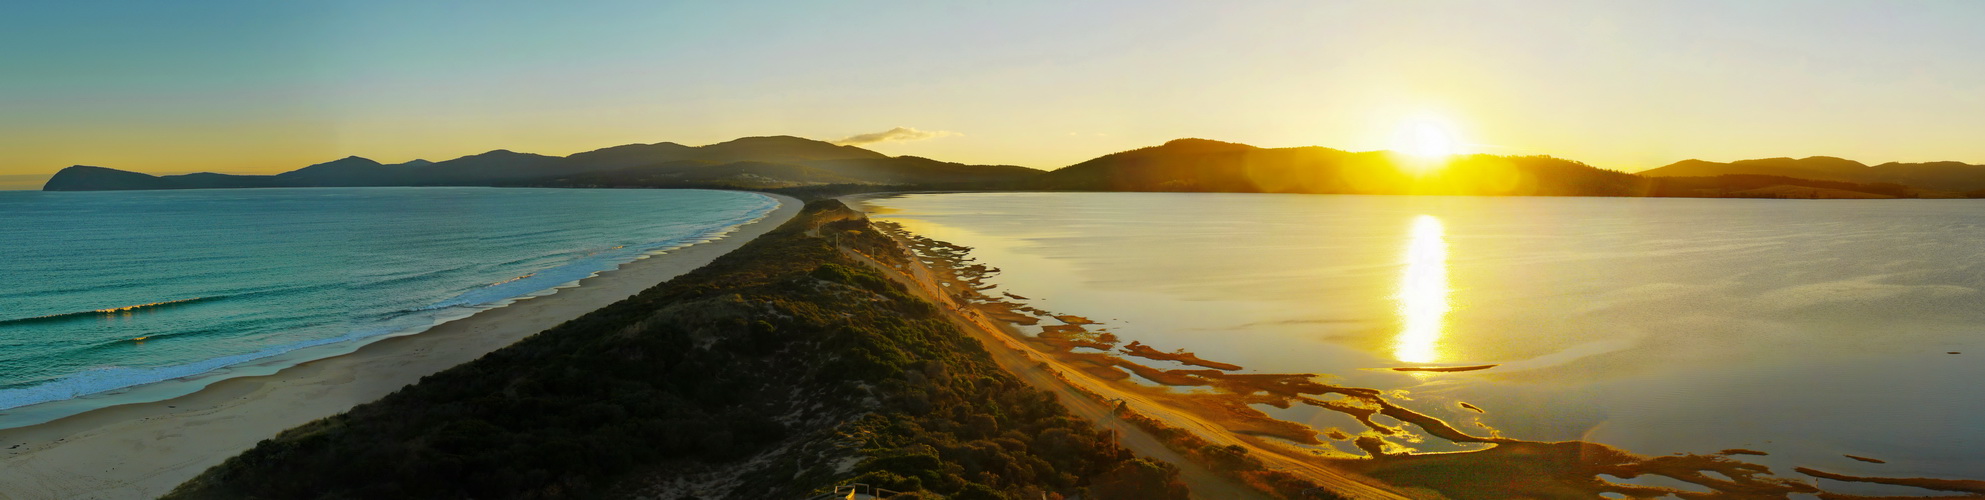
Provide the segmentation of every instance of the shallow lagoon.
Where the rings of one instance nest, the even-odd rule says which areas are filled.
[[[1749,458],[1791,478],[1793,465],[1849,474],[1967,478],[1985,467],[1985,388],[1985,341],[1985,202],[1962,200],[1811,201],[1775,200],[1414,197],[1135,193],[964,193],[911,195],[869,201],[878,219],[900,223],[913,232],[973,248],[977,259],[1004,272],[988,280],[1044,309],[1101,320],[1114,334],[1168,351],[1181,348],[1258,373],[1326,373],[1349,385],[1404,391],[1417,409],[1462,425],[1480,423],[1520,440],[1593,440],[1645,454],[1707,453],[1738,447],[1771,453]],[[1270,413],[1321,428],[1349,426],[1340,415],[1300,407]],[[1922,490],[1830,483],[1839,492],[1921,494]],[[1462,372],[1396,372],[1391,367],[1489,365],[1496,368]],[[1886,460],[1885,465],[1852,460],[1848,454]]]

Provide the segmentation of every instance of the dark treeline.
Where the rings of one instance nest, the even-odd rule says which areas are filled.
[[[284,432],[211,469],[175,490],[168,498],[590,498],[637,496],[694,499],[696,483],[729,498],[804,498],[853,481],[912,494],[894,498],[1029,499],[1070,495],[1107,499],[1186,498],[1172,466],[1134,458],[1109,434],[1071,416],[1051,395],[1028,387],[995,366],[982,346],[944,320],[931,305],[842,252],[844,248],[899,263],[907,254],[838,201],[811,203],[795,220],[694,272],[465,364],[425,378],[373,403]]]
[[[1871,166],[1860,162],[1835,157],[1816,156],[1804,158],[1764,158],[1723,163],[1698,160],[1686,160],[1641,172],[1646,177],[1711,177],[1723,175],[1755,175],[1872,185],[1886,184],[1903,185],[1922,190],[1961,193],[1985,190],[1985,165],[1975,165],[1952,161],[1917,163],[1889,162]]]
[[[1646,196],[1689,197],[1775,198],[1915,198],[1946,193],[1932,193],[1893,183],[1875,183],[1869,184],[1805,179],[1766,175],[1728,174],[1711,177],[1654,177],[1648,179],[1649,190]]]

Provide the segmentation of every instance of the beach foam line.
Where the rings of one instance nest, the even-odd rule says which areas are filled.
[[[211,296],[149,303],[84,311],[80,311],[16,319],[0,320],[1,325],[36,323],[69,320],[118,314],[144,309],[175,305],[181,305],[223,299],[227,296]]]
[[[76,349],[76,351],[83,351],[105,349],[125,348],[136,343],[147,341],[157,341],[174,338],[191,337],[223,333],[229,330],[221,328],[202,328],[194,330],[174,332],[162,332],[139,337],[113,339],[103,341]]]
[[[149,368],[105,367],[88,370],[34,386],[0,390],[0,411],[36,404],[66,400],[198,375],[307,348],[343,342],[424,331],[438,323],[431,323],[425,326],[412,328],[380,328],[359,330],[335,337],[302,341],[268,347],[249,353],[217,357],[183,364]],[[492,304],[533,295],[594,276],[646,256],[720,239],[746,225],[760,221],[782,205],[777,199],[767,196],[763,205],[738,212],[738,216],[691,234],[644,244],[630,251],[594,259],[580,259],[595,265],[581,266],[576,262],[487,285],[434,305],[407,311],[413,313]],[[220,299],[225,295],[134,306],[139,308]],[[87,311],[54,316],[113,314],[129,309],[114,308],[111,312]],[[129,344],[134,339],[120,339],[107,344]],[[152,335],[147,340],[161,339],[167,335]],[[8,321],[43,320],[38,318]]]
[[[253,352],[212,358],[183,364],[149,368],[105,367],[83,371],[46,383],[16,389],[0,389],[0,411],[40,403],[64,400],[146,384],[203,374],[222,368],[271,357],[305,348],[384,335],[392,332],[388,330],[360,330],[335,337],[302,341],[263,348]]]
[[[411,274],[404,274],[384,275],[367,277],[365,281],[348,284],[352,288],[357,289],[386,287],[397,284],[415,282],[432,279],[437,276],[464,270],[474,267],[474,264],[463,264],[452,267],[428,269]],[[340,286],[336,284],[327,284],[326,286]]]
[[[424,306],[408,309],[403,313],[413,313],[461,307],[473,307],[518,298],[588,278],[640,258],[720,238],[744,225],[761,219],[779,206],[776,200],[769,200],[767,204],[743,211],[721,223],[688,234],[638,245],[621,245],[592,252],[567,263],[470,289],[448,299]]]

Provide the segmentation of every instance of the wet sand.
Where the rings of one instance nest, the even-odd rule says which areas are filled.
[[[162,401],[112,406],[37,425],[0,430],[0,499],[79,498],[152,498],[163,495],[183,481],[281,431],[382,397],[423,377],[475,359],[541,331],[623,299],[702,266],[789,220],[803,205],[796,199],[774,195],[782,205],[759,221],[747,224],[722,237],[629,263],[549,295],[533,298],[436,326],[419,334],[379,340],[348,354],[305,362],[269,375],[222,380],[191,394]]]

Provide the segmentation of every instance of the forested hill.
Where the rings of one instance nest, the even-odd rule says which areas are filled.
[[[1419,160],[1381,151],[1356,153],[1321,147],[1269,148],[1201,139],[1179,139],[1161,145],[1103,156],[1029,179],[1031,187],[1050,190],[1255,192],[1278,193],[1542,195],[1637,196],[1645,189],[1641,177],[1597,168],[1573,161],[1541,156],[1508,157],[1488,155],[1461,156],[1446,160]]]
[[[1831,157],[1817,156],[1804,158],[1773,158],[1735,161],[1726,163],[1697,160],[1686,160],[1639,173],[1649,177],[1700,177],[1730,175],[1765,175],[1862,184],[1895,184],[1919,189],[1966,193],[1985,190],[1985,166],[1952,161],[1917,163],[1890,162],[1871,166],[1855,161]]]
[[[839,201],[814,202],[790,222],[696,271],[341,414],[291,429],[207,471],[174,491],[166,498],[484,498],[603,497],[801,499],[853,482],[959,500],[1059,498],[1183,500],[1186,493],[1171,465],[1134,458],[1110,434],[1068,414],[1053,396],[1030,387],[996,367],[983,347],[941,317],[935,307],[840,251],[845,248],[900,265],[908,254]]]
[[[296,187],[555,185],[559,186],[656,187],[699,185],[721,185],[745,188],[775,188],[830,183],[890,185],[1004,181],[1039,174],[1037,170],[1014,166],[957,164],[916,157],[892,157],[861,148],[787,136],[743,138],[716,144],[693,147],[668,142],[618,146],[560,157],[499,150],[438,162],[419,160],[389,165],[359,157],[350,157],[273,175],[238,175],[207,173],[160,176],[93,166],[71,166],[60,171],[47,181],[44,191],[66,191]]]
[[[1320,147],[1270,148],[1201,139],[1180,139],[1161,145],[1107,155],[1029,178],[1024,185],[1029,189],[1083,191],[1147,191],[1346,194],[1406,194],[1643,197],[1854,198],[1953,197],[1964,193],[1897,182],[1822,180],[1797,177],[1798,171],[1770,174],[1726,173],[1713,170],[1670,170],[1671,176],[1638,175],[1598,168],[1575,161],[1546,156],[1504,156],[1480,154],[1438,159],[1415,158],[1383,151],[1352,152]]]

